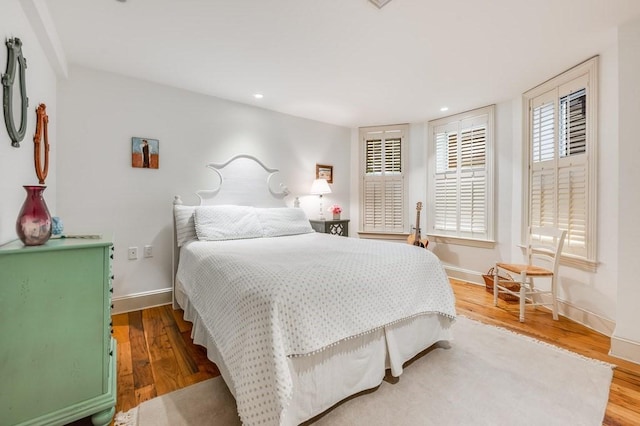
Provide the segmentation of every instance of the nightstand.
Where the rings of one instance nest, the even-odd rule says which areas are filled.
[[[335,235],[344,236],[348,236],[348,227],[349,219],[340,219],[338,220],[310,220],[310,223],[313,229],[317,232],[330,234]]]

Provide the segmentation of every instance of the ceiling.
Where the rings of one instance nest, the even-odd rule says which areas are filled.
[[[130,76],[311,119],[351,127],[423,121],[515,98],[526,90],[615,44],[616,26],[640,16],[640,0],[393,0],[380,9],[367,0],[126,0],[45,0],[68,62]],[[264,99],[254,99],[253,93],[263,93]],[[450,108],[445,114],[439,110],[444,105]]]

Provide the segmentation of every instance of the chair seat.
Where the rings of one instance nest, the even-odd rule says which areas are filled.
[[[548,270],[548,269],[533,265],[519,264],[497,263],[499,267],[515,274],[520,274],[525,271],[528,276],[536,277],[535,276],[553,276],[553,271]]]

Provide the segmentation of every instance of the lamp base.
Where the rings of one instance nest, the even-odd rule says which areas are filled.
[[[323,214],[323,197],[321,193],[319,196],[319,205],[320,203],[319,215],[318,220],[322,221],[326,220]]]

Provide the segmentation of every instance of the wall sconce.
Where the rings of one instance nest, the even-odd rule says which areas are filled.
[[[331,189],[328,184],[326,179],[315,179],[311,187],[310,193],[313,195],[319,195],[320,203],[319,220],[325,220],[323,213],[323,194],[332,193]]]

